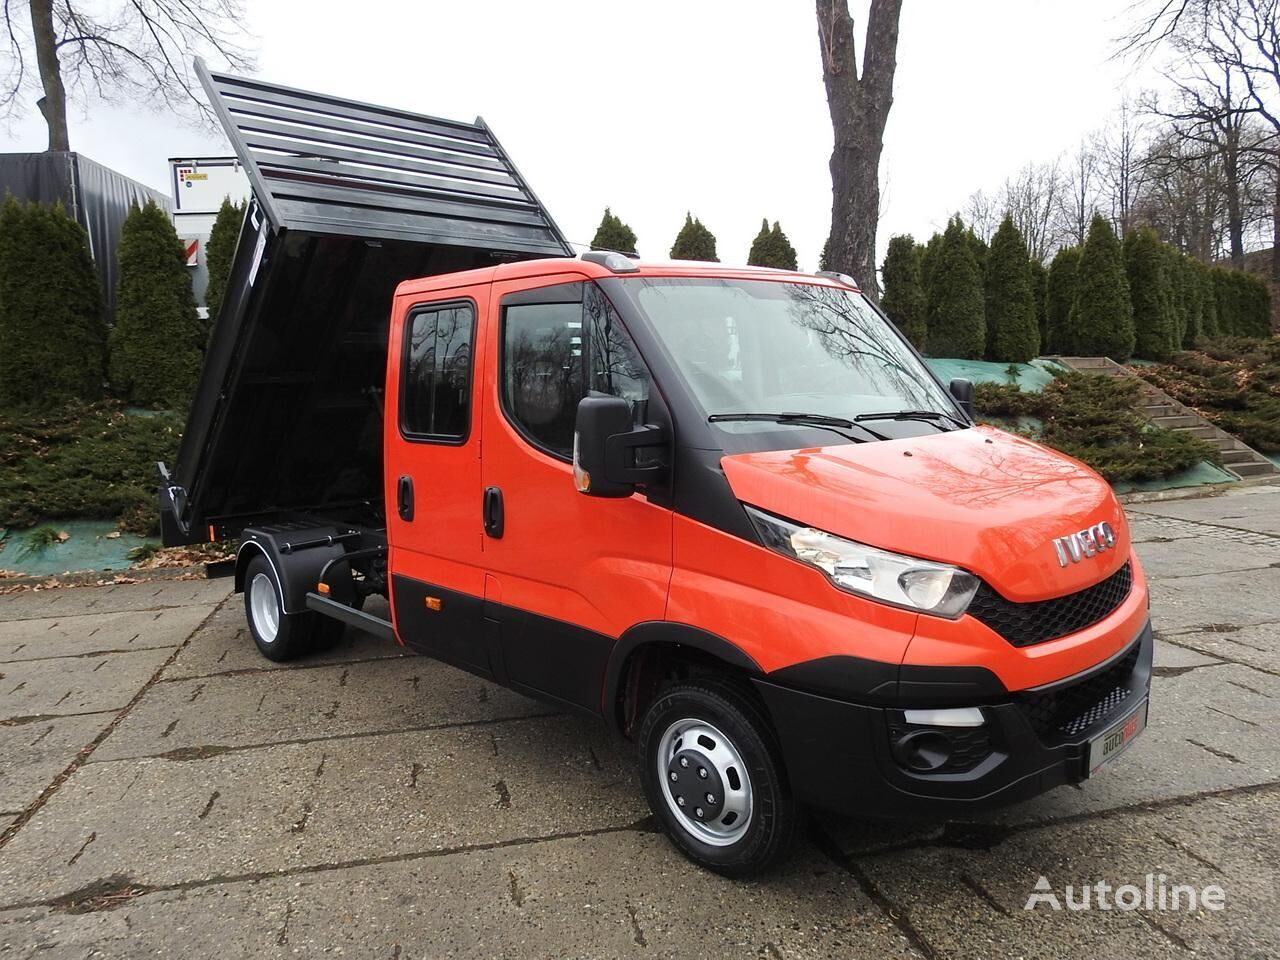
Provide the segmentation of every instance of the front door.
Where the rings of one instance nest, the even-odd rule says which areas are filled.
[[[649,501],[642,493],[621,499],[601,499],[577,493],[572,476],[571,458],[577,402],[589,392],[622,396],[636,404],[650,396],[650,379],[618,315],[595,284],[566,275],[546,278],[547,285],[533,290],[510,282],[493,286],[494,334],[482,402],[485,432],[482,478],[487,503],[500,510],[501,524],[485,532],[486,618],[497,625],[507,682],[582,709],[598,711],[605,668],[614,640],[633,623],[664,619],[672,556],[672,511]]]
[[[481,480],[480,455],[482,418],[475,407],[484,371],[483,324],[490,296],[487,285],[440,292],[438,301],[397,305],[389,346],[390,367],[384,421],[386,507],[388,514],[390,593],[397,635],[409,645],[425,653],[490,676],[494,667],[481,631],[484,588],[480,502]]]

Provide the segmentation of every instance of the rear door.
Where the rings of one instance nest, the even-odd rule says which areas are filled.
[[[423,652],[485,675],[493,675],[493,665],[481,631],[484,586],[481,513],[481,418],[476,407],[484,369],[484,319],[489,305],[489,285],[442,291],[430,302],[408,302],[398,307],[390,338],[389,369],[384,421],[385,499],[388,515],[390,589],[394,623],[401,641]]]
[[[485,448],[481,470],[487,503],[501,505],[501,525],[490,524],[484,539],[487,625],[499,636],[507,683],[579,708],[598,712],[604,671],[615,638],[635,623],[664,618],[672,555],[672,513],[639,494],[623,499],[591,498],[575,491],[571,461],[576,404],[588,391],[623,396],[635,403],[650,396],[650,379],[620,318],[597,286],[574,276],[558,276],[531,290],[525,282],[493,285],[493,338],[483,397]]]

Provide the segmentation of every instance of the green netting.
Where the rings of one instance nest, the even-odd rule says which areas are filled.
[[[55,574],[72,571],[127,569],[131,563],[127,555],[138,547],[158,542],[129,533],[122,533],[117,537],[107,536],[116,530],[116,525],[110,521],[65,520],[40,524],[70,535],[64,542],[55,542],[35,551],[27,549],[32,530],[10,529],[7,537],[0,541],[0,569],[31,575]]]
[[[1038,358],[1026,364],[1012,364],[986,361],[928,358],[926,362],[944,384],[955,378],[967,379],[976,384],[986,382],[1005,384],[1016,384],[1025,392],[1038,392],[1053,379],[1055,372],[1067,369],[1055,361]]]

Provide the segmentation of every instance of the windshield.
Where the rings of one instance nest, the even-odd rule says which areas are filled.
[[[957,409],[914,354],[859,293],[843,288],[788,282],[707,278],[628,278],[624,284],[705,412],[720,428],[735,432],[778,428],[758,421],[720,420],[731,415],[799,413],[849,420],[872,414],[932,412],[954,418]]]

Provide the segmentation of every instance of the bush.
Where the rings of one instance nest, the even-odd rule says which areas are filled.
[[[637,238],[634,230],[624,223],[606,207],[602,220],[591,242],[591,250],[614,251],[633,255],[637,253]]]
[[[107,336],[98,277],[90,255],[87,234],[59,205],[22,204],[9,196],[0,212],[0,405],[56,405],[72,400],[98,400],[103,396]]]
[[[985,316],[990,336],[990,349],[988,359],[1001,362],[1024,363],[1037,356],[1040,346],[1030,259],[1024,240],[1010,217],[1006,216],[994,236],[986,261],[985,294]]]
[[[1152,360],[1166,360],[1180,345],[1174,310],[1174,293],[1169,269],[1167,249],[1152,229],[1142,228],[1132,231],[1125,237],[1123,248],[1135,333],[1134,350],[1137,356]]]
[[[882,269],[883,290],[881,308],[907,338],[920,350],[925,350],[927,340],[925,292],[921,272],[921,252],[910,235],[891,237]]]
[[[208,275],[205,297],[208,319],[203,341],[207,342],[208,334],[217,318],[230,275],[238,240],[243,224],[246,208],[245,203],[233,204],[229,198],[224,198],[211,230],[206,247],[206,263]]]
[[[1043,352],[1047,351],[1048,337],[1047,297],[1048,279],[1048,270],[1040,260],[1032,259],[1030,264],[1036,323],[1039,336],[1039,350]]]
[[[979,418],[1005,426],[1021,417],[1036,417],[1041,425],[1033,430],[1014,428],[1092,467],[1110,482],[1162,479],[1192,467],[1203,460],[1218,461],[1216,447],[1189,434],[1153,428],[1141,412],[1141,383],[1135,378],[1114,378],[1076,372],[1061,373],[1039,393],[1023,393],[1016,385],[980,384],[975,387],[974,404]]]
[[[1132,356],[1135,340],[1132,309],[1122,248],[1109,223],[1100,215],[1095,214],[1080,259],[1075,296],[1059,349],[1076,356],[1106,356],[1119,362]]]
[[[55,412],[0,412],[0,526],[30,526],[43,518],[116,520],[126,529],[139,533],[153,533],[157,523],[155,461],[174,461],[182,427],[174,415],[126,416],[119,404],[104,403],[90,404],[74,402]]]
[[[931,356],[966,359],[982,359],[986,346],[986,334],[982,272],[972,244],[972,235],[957,216],[949,224],[935,252],[928,252],[929,268],[927,340]]]
[[[796,252],[777,221],[770,227],[767,220],[762,220],[762,229],[753,241],[747,259],[748,265],[791,270],[797,270],[797,261]]]
[[[1063,345],[1070,318],[1070,313],[1076,297],[1081,250],[1077,247],[1067,247],[1058,251],[1049,267],[1046,291],[1046,341],[1042,347],[1046,352],[1055,353],[1065,352]]]
[[[670,251],[670,257],[674,259],[718,262],[715,237],[700,221],[687,214],[685,223],[679,232]]]
[[[1280,452],[1280,339],[1227,337],[1202,342],[1198,351],[1178,352],[1166,364],[1134,369],[1143,377],[1182,403],[1194,408],[1222,429],[1237,436],[1250,446],[1263,451]]]
[[[120,272],[115,325],[110,338],[110,368],[112,384],[121,398],[137,405],[186,410],[199,373],[204,343],[202,327],[197,315],[183,247],[166,213],[149,200],[145,207],[134,207],[123,224],[119,249]]]

